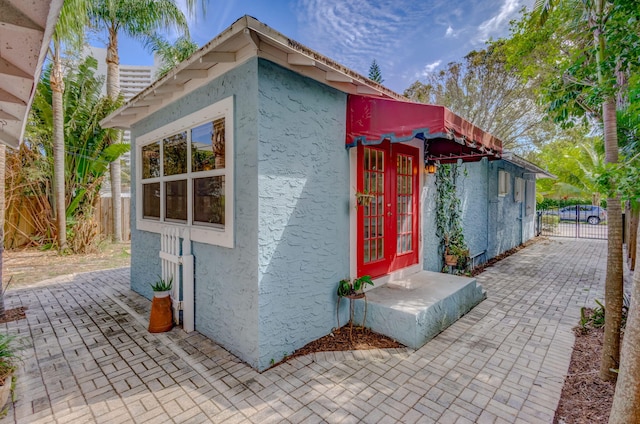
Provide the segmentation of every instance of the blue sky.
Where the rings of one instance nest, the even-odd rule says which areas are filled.
[[[424,77],[425,72],[443,68],[447,63],[460,60],[471,50],[483,48],[486,40],[507,35],[509,21],[519,17],[519,12],[523,7],[532,8],[533,0],[285,0],[208,0],[206,15],[200,15],[190,20],[191,36],[201,47],[244,14],[251,15],[276,30],[366,76],[373,58],[378,62],[386,86],[401,93],[413,82]],[[137,43],[120,37],[120,60],[122,64],[149,65],[153,62],[152,56]]]

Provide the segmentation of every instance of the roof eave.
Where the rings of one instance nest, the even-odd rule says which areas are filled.
[[[546,178],[555,179],[558,177],[545,170],[510,151],[503,151],[503,159],[518,166],[523,168],[536,176],[536,179]]]
[[[178,65],[167,74],[136,95],[124,105],[103,119],[100,123],[103,127],[128,129],[134,124],[159,109],[184,96],[222,74],[256,56],[273,61],[293,71],[319,81],[347,93],[372,95],[389,98],[406,100],[403,96],[357,73],[287,37],[254,18],[245,15],[197,51],[189,58]]]

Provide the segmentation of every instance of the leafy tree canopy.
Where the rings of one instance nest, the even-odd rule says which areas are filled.
[[[536,91],[537,86],[535,80],[524,82],[515,68],[507,66],[505,48],[502,43],[495,43],[484,50],[470,52],[462,62],[450,62],[445,69],[429,74],[424,82],[416,81],[403,94],[414,101],[443,105],[474,124],[496,136],[503,141],[504,148],[518,150],[522,152],[542,145],[556,134],[555,126],[544,120],[544,109],[539,106]]]

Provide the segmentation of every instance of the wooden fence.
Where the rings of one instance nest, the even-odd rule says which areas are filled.
[[[99,234],[107,237],[113,232],[113,224],[111,202],[111,197],[101,197],[97,203],[94,213],[94,219],[98,225]],[[130,221],[131,197],[121,197],[122,227],[122,240],[126,241],[130,240],[131,235],[130,228]]]
[[[20,203],[16,206],[8,208],[5,215],[5,248],[9,249],[22,247],[30,244],[34,235],[36,234],[36,228],[31,219],[31,214],[26,212],[38,206],[37,200],[27,197],[23,197]],[[110,236],[113,228],[111,204],[111,197],[101,197],[96,204],[94,215],[94,221],[97,225],[99,234],[106,238]],[[131,201],[130,197],[121,197],[122,225],[122,239],[126,241],[130,240],[130,213]],[[55,226],[52,222],[52,231],[55,231]]]

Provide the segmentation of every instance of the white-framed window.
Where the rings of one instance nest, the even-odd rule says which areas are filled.
[[[521,178],[517,177],[515,179],[514,197],[514,201],[517,202],[523,202],[524,200],[525,188],[525,180]]]
[[[141,136],[136,139],[137,210],[136,223],[139,230],[160,233],[165,226],[178,226],[188,229],[191,240],[228,247],[234,247],[233,222],[233,122],[233,97],[229,97]]]
[[[510,193],[511,189],[511,177],[510,173],[503,170],[499,170],[498,177],[498,196],[503,197]]]

